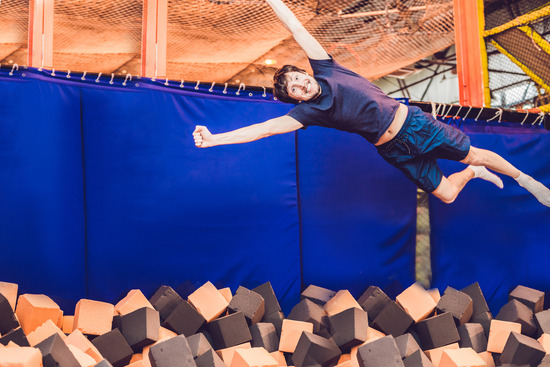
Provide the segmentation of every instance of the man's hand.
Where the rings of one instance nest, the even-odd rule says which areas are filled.
[[[212,135],[206,127],[197,125],[193,133],[193,137],[195,142],[195,146],[203,148],[210,147],[214,145],[212,141]]]

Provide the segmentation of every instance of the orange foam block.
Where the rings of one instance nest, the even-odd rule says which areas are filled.
[[[139,289],[134,289],[129,291],[127,295],[114,306],[115,311],[121,315],[125,315],[143,307],[148,307],[154,310],[154,308],[148,300]]]
[[[229,303],[231,302],[232,298],[232,293],[230,288],[228,287],[220,289],[219,290],[219,291],[224,297],[227,301]]]
[[[487,367],[495,367],[495,365],[493,357],[491,353],[486,351],[482,352],[477,354],[486,362]]]
[[[279,351],[275,351],[270,353],[277,361],[280,367],[281,366],[287,366],[286,358],[285,357],[283,352]]]
[[[521,333],[521,324],[513,322],[492,319],[491,321],[488,340],[487,347],[487,351],[494,353],[502,353],[504,347],[511,332]]]
[[[35,346],[49,337],[57,333],[63,340],[67,337],[62,331],[53,321],[48,319],[42,325],[38,327],[32,332],[27,335],[27,340],[31,346]]]
[[[73,345],[68,345],[68,347],[71,352],[81,367],[92,367],[96,365],[97,363],[93,358],[81,350],[77,347]]]
[[[83,335],[81,331],[77,329],[72,332],[71,334],[66,337],[65,342],[68,345],[72,345],[78,348],[82,351],[92,357],[98,364],[103,358],[99,351],[91,342],[87,337]]]
[[[354,307],[362,310],[362,308],[348,290],[339,290],[330,300],[325,303],[324,308],[325,312],[330,316],[337,314],[347,309]]]
[[[108,332],[112,329],[112,324],[115,307],[109,303],[85,299],[81,299],[76,305],[75,309],[73,329],[80,330],[83,334],[96,335],[101,335]]]
[[[234,354],[230,367],[278,367],[279,365],[278,361],[266,350],[262,347],[254,347],[256,348],[241,349],[237,349]]]
[[[414,283],[409,287],[396,297],[396,302],[412,317],[415,322],[418,322],[428,317],[436,307],[437,304],[427,291],[418,283]]]
[[[69,334],[73,332],[74,330],[74,316],[72,315],[64,315],[63,318],[62,330],[65,334]]]
[[[17,348],[0,348],[0,359],[2,366],[17,367],[42,367],[42,355],[39,349],[31,347],[19,347]]]
[[[218,350],[216,352],[222,360],[227,366],[230,366],[235,352],[238,349],[249,349],[251,348],[251,344],[250,342],[246,342],[235,346]]]
[[[208,323],[221,315],[226,309],[229,303],[223,295],[211,282],[207,282],[191,294],[188,298],[188,300],[206,320]]]
[[[550,334],[543,333],[538,339],[537,339],[543,348],[546,354],[550,354]]]
[[[23,294],[18,299],[16,310],[16,315],[25,334],[27,335],[43,324],[47,320],[52,320],[60,329],[62,326],[62,319],[63,313],[60,308],[52,299],[45,295],[41,294]]]
[[[279,347],[279,351],[291,353],[294,353],[296,347],[300,337],[304,331],[312,333],[313,331],[313,324],[309,322],[297,321],[296,320],[284,319],[282,325],[280,341]]]
[[[16,308],[17,295],[18,289],[18,285],[14,283],[2,282],[0,282],[0,294],[2,294],[8,301],[13,310],[17,309]]]
[[[428,293],[432,298],[436,304],[438,303],[441,297],[439,290],[440,289],[434,288],[432,289],[427,290]]]
[[[443,351],[440,362],[439,367],[486,367],[486,362],[471,348],[461,348],[457,349],[448,349]]]
[[[459,349],[459,344],[457,343],[453,343],[448,345],[428,350],[425,351],[425,353],[428,357],[434,366],[435,367],[440,367],[440,362],[444,351],[450,349]]]

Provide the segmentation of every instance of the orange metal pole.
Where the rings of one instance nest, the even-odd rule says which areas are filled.
[[[54,7],[54,0],[44,0],[44,10],[43,33],[43,48],[42,53],[43,67],[50,69],[53,68],[53,29]]]
[[[144,0],[142,35],[142,76],[151,78],[156,77],[165,77],[166,73],[166,49],[167,27],[167,0]]]
[[[39,0],[31,0],[29,3],[29,18],[28,41],[28,60],[27,62],[28,66],[38,68],[42,66],[42,47],[43,13],[43,2]]]
[[[457,68],[459,83],[459,96],[461,105],[470,106],[485,106],[484,95],[484,84],[482,63],[480,25],[479,21],[477,0],[454,0],[455,36],[455,43],[457,59]]]

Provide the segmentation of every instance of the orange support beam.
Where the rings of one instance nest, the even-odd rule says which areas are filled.
[[[484,67],[483,69],[484,45],[481,34],[484,26],[482,10],[478,5],[478,0],[454,0],[455,40],[457,60],[457,68],[459,84],[459,94],[460,104],[466,106],[485,106],[489,101],[484,101]]]
[[[29,6],[29,20],[28,43],[28,66],[40,68],[43,67],[48,68],[52,68],[53,64],[53,26],[54,4],[54,0],[31,0]]]
[[[166,78],[166,56],[167,34],[167,16],[168,0],[144,0],[142,35],[142,76],[152,78]]]

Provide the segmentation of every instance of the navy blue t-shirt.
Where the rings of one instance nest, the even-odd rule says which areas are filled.
[[[314,77],[320,85],[322,92],[317,98],[297,104],[287,115],[297,120],[305,126],[314,125],[332,128],[353,133],[357,133],[373,144],[377,142],[382,135],[389,127],[399,106],[399,102],[383,93],[379,88],[365,78],[338,64],[332,58],[324,60],[309,60],[313,71]]]

